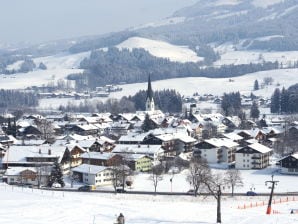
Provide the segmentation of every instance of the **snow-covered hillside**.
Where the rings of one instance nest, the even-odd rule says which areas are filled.
[[[134,30],[146,28],[151,27],[158,27],[163,26],[176,24],[184,22],[186,18],[184,17],[168,17],[170,18],[166,18],[159,21],[153,22],[148,23],[133,27],[134,28],[130,28],[130,30]]]
[[[47,67],[47,70],[35,70],[31,72],[25,73],[18,73],[10,75],[6,75],[0,74],[0,88],[7,89],[14,89],[21,88],[19,89],[25,88],[31,86],[40,86],[55,82],[60,79],[64,79],[68,75],[74,73],[82,73],[84,70],[78,69],[81,61],[86,57],[90,56],[90,52],[83,52],[85,53],[73,54],[67,54],[65,53],[46,57],[36,58],[32,59],[38,67],[40,62],[44,63]],[[15,63],[8,66],[10,70],[19,68],[22,61],[19,61]]]
[[[272,51],[261,51],[253,50],[255,51],[239,50],[235,50],[236,47],[233,44],[227,43],[214,47],[215,51],[219,53],[221,58],[215,62],[214,61],[214,66],[218,67],[222,65],[234,65],[254,63],[262,63],[265,61],[269,62],[273,62],[277,61],[287,67],[294,64],[298,59],[298,51],[280,51],[276,52]],[[261,41],[264,40],[264,41],[274,37],[268,37],[256,38]]]
[[[220,95],[226,92],[239,91],[243,93],[250,93],[253,89],[253,85],[255,80],[259,80],[259,83],[262,83],[264,77],[272,77],[274,80],[274,84],[265,88],[255,92],[255,94],[264,96],[265,97],[270,97],[272,94],[275,88],[277,88],[276,84],[279,84],[281,88],[283,87],[287,88],[291,85],[298,83],[298,69],[285,69],[281,70],[276,70],[266,71],[249,74],[243,76],[237,77],[232,78],[233,82],[229,82],[229,78],[205,78],[201,77],[195,78],[194,77],[186,78],[171,79],[151,82],[154,90],[170,89],[174,89],[183,95],[187,96],[191,95],[196,92],[200,94],[209,94]],[[136,84],[132,84],[122,85],[123,91],[121,92],[115,93],[111,96],[118,98],[122,96],[132,95],[141,90],[145,90],[147,87],[147,83],[138,83]]]
[[[36,58],[35,57],[34,61],[37,65],[41,62],[45,64],[49,70],[54,69],[75,69],[79,68],[80,64],[81,61],[85,58],[90,56],[90,52],[82,52],[84,53],[73,54],[63,53],[56,55],[46,57]]]
[[[124,48],[128,49],[139,48],[143,48],[156,57],[167,58],[172,61],[183,62],[196,62],[201,61],[204,59],[202,57],[198,57],[197,54],[186,46],[178,46],[170,44],[166,42],[154,40],[138,37],[132,37],[123,42],[116,46],[121,49]]]

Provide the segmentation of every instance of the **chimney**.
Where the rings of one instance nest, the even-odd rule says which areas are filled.
[[[41,154],[41,149],[39,147],[39,154]]]
[[[48,149],[48,155],[51,155],[51,149]]]

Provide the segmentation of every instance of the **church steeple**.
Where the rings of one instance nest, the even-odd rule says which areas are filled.
[[[147,93],[146,102],[146,111],[154,111],[155,109],[154,101],[153,96],[153,92],[151,84],[151,78],[149,74],[148,81]]]

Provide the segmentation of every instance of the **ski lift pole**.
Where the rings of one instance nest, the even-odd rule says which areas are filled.
[[[271,188],[271,192],[270,195],[267,209],[266,214],[269,214],[267,215],[271,214],[271,209],[272,199],[274,191],[275,184],[276,186],[279,181],[274,181],[273,179],[274,175],[271,176],[272,180],[271,181],[267,181],[266,180],[265,185],[269,184],[267,183],[271,184],[271,187],[268,188]]]

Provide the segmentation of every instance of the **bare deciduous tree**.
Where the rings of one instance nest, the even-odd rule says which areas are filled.
[[[52,122],[45,119],[39,119],[41,120],[37,120],[36,123],[38,129],[42,134],[43,139],[47,140],[53,137],[54,135],[54,128]]]
[[[194,192],[194,194],[196,197],[200,188],[202,190],[203,187],[205,187],[204,183],[206,183],[208,178],[211,176],[211,171],[208,165],[206,160],[200,159],[193,157],[190,162],[189,167],[189,173],[186,178],[186,179],[190,184],[193,188]]]
[[[226,185],[227,182],[225,178],[222,174],[218,173],[208,176],[210,177],[208,178],[206,178],[204,183],[206,186],[210,194],[216,199],[217,203],[217,223],[221,223],[221,201],[222,189],[227,186]]]
[[[263,81],[264,85],[272,85],[274,81],[275,80],[271,77],[264,77]]]
[[[235,169],[230,169],[225,172],[225,178],[227,186],[230,186],[232,191],[231,194],[232,192],[232,198],[234,195],[234,188],[237,186],[243,186],[243,180],[242,182],[241,172],[239,170]]]
[[[159,182],[163,179],[163,175],[164,167],[163,168],[162,164],[158,164],[158,165],[153,166],[151,172],[151,174],[149,178],[152,182],[154,187],[154,191],[156,194],[157,190],[157,187]]]
[[[112,171],[112,181],[113,187],[116,193],[118,187],[122,187],[123,191],[125,186],[127,176],[132,175],[132,173],[129,167],[128,168],[128,163],[129,157],[126,155],[124,155],[122,154],[120,159],[118,159],[114,160],[112,166],[110,167]]]

